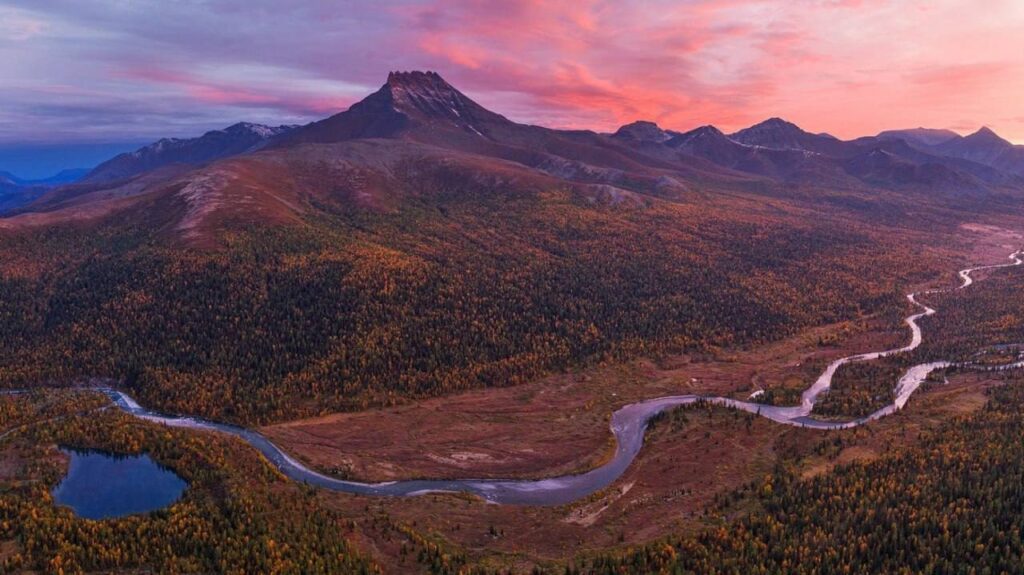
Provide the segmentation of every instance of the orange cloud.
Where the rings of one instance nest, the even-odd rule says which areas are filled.
[[[43,86],[77,86],[93,106],[122,106],[128,93],[139,104],[140,125],[161,127],[152,117],[170,114],[165,127],[181,129],[185,113],[206,126],[220,118],[233,121],[243,112],[301,122],[336,110],[381,85],[390,69],[433,69],[481,103],[520,121],[563,127],[609,130],[634,119],[649,119],[678,130],[711,123],[729,131],[776,115],[811,129],[850,138],[890,128],[924,125],[935,127],[988,124],[1006,137],[1024,142],[1024,125],[1017,121],[1024,92],[1024,4],[1019,0],[990,0],[982,5],[969,0],[687,0],[672,2],[641,0],[550,2],[542,0],[392,0],[381,5],[356,3],[340,6],[318,0],[293,0],[285,7],[273,0],[201,4],[182,2],[127,3],[110,0],[10,0],[20,8],[0,8],[0,47],[5,48],[3,108],[19,107],[28,135],[55,110],[78,110],[73,94],[39,94]],[[89,118],[67,117],[66,134],[89,130]],[[168,93],[180,98],[169,114]]]
[[[433,64],[471,91],[500,94],[517,93],[523,108],[532,100],[539,115],[561,126],[612,129],[615,124],[639,118],[653,119],[679,129],[715,122],[729,130],[769,116],[781,115],[815,129],[852,137],[894,126],[926,124],[946,127],[957,117],[981,113],[980,105],[953,115],[945,104],[931,114],[921,113],[929,101],[941,102],[968,91],[979,92],[1010,80],[1019,90],[1024,80],[1024,58],[1017,49],[1014,62],[977,63],[978,55],[993,57],[994,47],[1024,37],[1024,17],[1007,2],[995,2],[982,11],[965,2],[897,3],[870,0],[776,3],[753,0],[703,1],[676,4],[579,2],[566,7],[527,0],[510,0],[496,10],[491,3],[468,1],[437,3],[405,21],[422,47],[441,62]]]

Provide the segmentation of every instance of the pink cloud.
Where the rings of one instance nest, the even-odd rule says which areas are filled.
[[[927,87],[937,86],[962,90],[984,87],[998,84],[999,80],[1012,73],[1012,66],[1005,62],[981,62],[964,64],[941,64],[919,70],[911,71],[907,76],[910,81],[920,86]]]
[[[29,15],[22,11],[14,9],[0,7],[0,35],[9,40],[20,42],[27,41],[44,33],[46,29],[46,23],[40,19]]]
[[[962,123],[989,124],[1009,139],[1024,140],[1024,125],[1000,119],[1018,117],[1024,89],[1024,5],[1015,0],[993,0],[982,7],[967,0],[810,0],[799,2],[760,0],[690,0],[683,2],[581,0],[577,2],[453,0],[395,0],[383,6],[357,3],[341,6],[316,0],[295,0],[286,7],[270,0],[216,3],[204,9],[191,3],[120,3],[115,11],[108,0],[10,0],[20,20],[6,19],[0,8],[0,30],[28,30],[4,65],[6,86],[55,86],[72,85],[90,93],[105,91],[113,103],[133,96],[157,113],[166,113],[161,95],[170,92],[182,98],[196,122],[209,123],[220,114],[254,111],[311,120],[338,110],[380,85],[391,69],[433,69],[479,102],[517,120],[554,126],[606,130],[636,119],[651,119],[678,130],[712,122],[729,131],[771,116],[782,116],[813,130],[854,137],[888,128],[921,125],[944,127]],[[178,126],[182,109],[167,124]],[[264,71],[249,75],[250,66]]]
[[[979,11],[966,2],[896,3],[869,0],[808,3],[769,3],[755,0],[703,1],[681,4],[579,2],[554,8],[531,0],[510,0],[499,10],[472,0],[436,3],[402,19],[411,31],[410,43],[431,53],[433,65],[472,93],[518,93],[522,102],[532,102],[536,113],[562,126],[607,129],[636,118],[652,119],[678,129],[705,123],[720,123],[728,130],[777,114],[814,128],[850,138],[894,126],[926,124],[946,127],[954,118],[981,114],[986,106],[973,102],[954,112],[948,104],[966,92],[982,94],[996,86],[1024,88],[1024,59],[1019,50],[998,50],[1024,36],[1024,14],[1010,2],[996,2]],[[1011,62],[985,61],[1013,53]],[[553,109],[569,112],[560,117],[544,112]]]
[[[113,75],[118,78],[142,81],[153,84],[169,86],[180,91],[189,98],[198,103],[213,105],[223,104],[241,107],[256,107],[286,109],[308,114],[332,114],[354,102],[350,99],[333,97],[326,95],[285,92],[280,93],[211,81],[191,73],[148,66],[142,67],[129,67],[116,71]]]

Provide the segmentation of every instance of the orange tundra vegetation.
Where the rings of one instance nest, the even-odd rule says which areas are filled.
[[[898,317],[904,306],[895,285],[929,278],[945,259],[911,248],[908,235],[894,236],[860,223],[857,213],[808,220],[790,201],[755,197],[674,201],[648,200],[644,205],[595,203],[576,190],[512,181],[480,190],[470,173],[449,167],[415,174],[416,194],[386,212],[342,203],[305,216],[301,224],[258,228],[243,223],[225,224],[212,247],[182,245],[162,237],[160,228],[110,222],[100,231],[72,226],[0,234],[0,265],[32,260],[38,269],[31,274],[5,273],[0,278],[5,297],[0,304],[0,381],[10,386],[87,377],[110,377],[124,382],[146,405],[242,422],[264,422],[488,386],[514,385],[550,372],[610,359],[765,343],[809,326],[877,313]]]

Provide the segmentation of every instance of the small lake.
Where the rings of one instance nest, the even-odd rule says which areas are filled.
[[[126,456],[91,450],[80,450],[63,448],[62,451],[70,456],[69,470],[66,476],[52,492],[56,504],[70,507],[78,516],[89,519],[102,519],[149,512],[169,506],[179,499],[187,486],[186,482],[173,472],[159,465],[146,455]]]

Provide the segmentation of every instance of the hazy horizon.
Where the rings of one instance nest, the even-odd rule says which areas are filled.
[[[136,149],[147,142],[106,142],[101,143],[67,144],[28,144],[22,145],[14,144],[0,145],[0,172],[6,172],[25,180],[43,179],[55,175],[64,170],[73,169],[89,169],[118,154]]]

